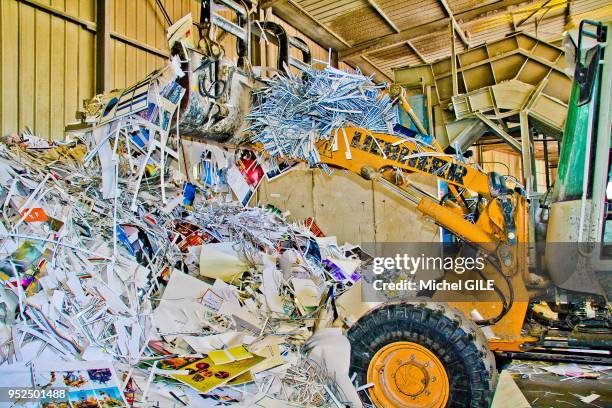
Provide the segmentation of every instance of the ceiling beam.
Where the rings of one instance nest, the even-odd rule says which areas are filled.
[[[361,55],[361,59],[366,62],[375,73],[380,75],[380,76],[384,77],[385,80],[392,83],[394,81],[386,74],[371,60],[365,56]]]
[[[413,44],[409,39],[406,43],[411,50],[420,58],[423,63],[427,63],[428,62],[420,52]]]
[[[340,50],[339,57],[341,61],[353,57],[392,47],[418,37],[437,31],[444,30],[448,26],[449,18],[442,18],[429,23],[424,24],[393,34],[387,35],[358,44],[348,49]],[[466,21],[471,20],[482,14],[520,4],[525,2],[525,0],[501,0],[489,4],[473,8],[469,10],[456,14],[454,18]]]
[[[455,31],[459,36],[461,40],[468,49],[470,46],[469,42],[465,34],[456,20],[452,12],[452,11],[446,1],[447,0],[439,0],[440,3],[444,9],[450,19],[452,24]]]
[[[276,5],[279,3],[280,3],[284,0],[263,0],[265,1],[261,1],[259,4],[260,9],[264,9],[275,6]]]
[[[515,29],[518,28],[526,22],[539,11],[549,4],[552,0],[548,0],[538,8],[536,8],[525,18],[515,25]],[[549,7],[547,11],[550,9]]]
[[[275,0],[262,3],[264,6],[271,5],[274,14],[323,47],[338,50],[349,48],[350,44],[338,34],[330,29],[301,6],[292,0]]]
[[[504,141],[514,150],[520,154],[522,150],[522,144],[509,134],[503,129],[495,122],[487,117],[483,113],[476,112],[475,115],[483,122],[496,134]]]
[[[373,0],[368,0],[369,5],[373,8],[382,19],[397,33],[401,31],[396,25],[378,4]]]

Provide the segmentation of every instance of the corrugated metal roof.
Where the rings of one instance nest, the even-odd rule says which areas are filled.
[[[446,0],[449,6],[454,14],[458,14],[481,6],[495,3],[500,0]]]
[[[593,11],[597,9],[608,7],[612,5],[609,0],[581,0],[572,2],[571,7],[572,14],[579,14],[588,12]]]
[[[600,20],[606,18],[610,18],[612,15],[612,2],[609,0],[580,0],[582,1],[573,2],[571,8],[571,14],[580,19],[584,19],[586,18],[596,20]]]
[[[399,62],[403,65],[410,65],[423,63],[419,56],[410,48],[408,44],[400,44],[398,46],[383,50],[369,55],[370,60],[386,74],[392,78],[393,74],[392,68],[397,67]]]
[[[416,1],[396,0],[378,0],[377,3],[389,18],[402,30],[428,23],[440,19],[446,18],[447,16],[444,11],[439,0],[420,0]]]
[[[369,5],[364,7],[360,7],[339,16],[330,21],[329,27],[350,43],[355,44],[374,38],[396,32],[386,23],[382,17],[377,14]]]
[[[521,27],[524,31],[534,35],[539,38],[548,41],[556,40],[562,36],[566,22],[565,15],[560,15],[544,20],[537,25],[533,22],[530,22]]]
[[[314,17],[318,20],[324,23],[328,23],[337,17],[350,12],[354,10],[368,6],[367,2],[363,0],[297,0],[296,3],[303,7],[306,10]]]
[[[428,63],[450,55],[450,38],[449,29],[443,29],[450,20],[440,0],[285,0],[297,5],[326,28],[350,45],[348,54],[353,47],[364,48],[363,54],[347,55],[346,62],[360,66],[364,65],[363,55],[382,72],[391,76],[391,68],[422,63],[419,53]],[[521,25],[520,29],[546,40],[554,40],[560,37],[568,21],[567,12],[567,0],[551,0],[547,6],[555,6],[544,14],[542,7],[545,0],[504,1],[498,0],[446,0],[451,11],[456,17],[461,29],[471,46],[502,38],[515,30],[514,25],[526,18],[534,10],[540,10]],[[570,12],[576,23],[583,18],[601,19],[612,16],[612,2],[608,0],[575,0],[570,2]],[[465,45],[457,38],[457,52],[463,51]],[[406,43],[406,39],[417,49],[416,54]],[[433,27],[430,33],[426,31],[429,24]],[[403,33],[407,32],[415,32],[414,37]],[[394,25],[400,32],[396,32]]]
[[[432,34],[420,37],[412,41],[413,44],[425,58],[429,63],[448,56],[451,52],[450,30],[446,30],[438,32]],[[458,38],[455,38],[456,53],[462,52],[466,49]]]

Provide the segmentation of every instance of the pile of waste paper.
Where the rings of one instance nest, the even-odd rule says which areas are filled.
[[[28,131],[2,137],[0,147],[0,385],[45,391],[38,401],[17,400],[20,406],[70,407],[206,407],[232,405],[263,407],[308,406],[361,406],[360,395],[369,385],[354,383],[349,376],[350,346],[341,329],[357,319],[362,270],[372,259],[357,246],[341,245],[321,232],[312,219],[291,223],[274,207],[251,206],[260,182],[280,177],[298,164],[290,158],[316,160],[305,138],[329,138],[333,129],[349,123],[383,132],[396,118],[388,97],[368,78],[335,70],[307,71],[304,77],[278,78],[261,94],[262,102],[252,115],[254,140],[262,141],[267,152],[258,151],[249,146],[232,147],[187,141],[180,134],[178,108],[187,91],[181,83],[183,61],[174,55],[166,65],[130,87],[97,96],[85,103],[80,122],[67,127],[66,135],[53,135],[57,140],[45,140]]]
[[[151,407],[203,407],[233,404],[266,407],[295,406],[360,406],[358,392],[368,385],[353,384],[349,376],[350,346],[340,329],[345,321],[337,315],[346,294],[354,300],[366,256],[357,246],[338,245],[334,237],[325,237],[313,222],[290,224],[277,209],[247,206],[262,179],[279,177],[293,166],[249,149],[232,150],[216,145],[198,144],[200,155],[189,163],[182,138],[174,132],[173,119],[185,90],[178,81],[182,74],[179,61],[175,59],[130,88],[94,98],[86,105],[85,122],[70,129],[63,141],[44,140],[28,131],[3,137],[0,147],[0,280],[0,386],[22,387],[53,391],[43,397],[41,406],[106,407],[134,406]],[[362,80],[359,94],[371,101],[377,97],[377,90]],[[367,121],[360,124],[382,128],[383,122]]]
[[[276,75],[268,85],[257,93],[258,102],[248,117],[251,122],[252,141],[261,143],[263,147],[271,156],[304,160],[313,165],[320,161],[315,144],[320,140],[328,140],[332,137],[337,143],[338,129],[347,126],[360,127],[375,132],[393,133],[393,126],[398,122],[397,113],[388,94],[382,92],[387,84],[375,84],[372,79],[361,74],[358,70],[354,75],[328,66],[322,70],[311,68],[306,70],[299,76]]]
[[[249,406],[322,406],[350,399],[351,384],[348,375],[348,354],[343,357],[347,366],[344,380],[329,375],[324,360],[308,354],[322,344],[337,346],[347,340],[337,331],[322,330],[313,345],[311,336],[316,327],[334,319],[334,300],[359,280],[361,261],[355,247],[340,247],[332,237],[316,236],[306,225],[289,224],[275,208],[244,208],[241,203],[210,194],[204,186],[166,184],[168,197],[181,197],[177,204],[160,200],[160,168],[152,165],[140,181],[139,193],[133,197],[136,187],[122,161],[116,161],[113,189],[106,190],[100,154],[86,164],[97,143],[85,137],[52,143],[28,134],[7,136],[0,145],[0,195],[3,205],[0,227],[0,276],[4,284],[0,290],[0,376],[2,385],[67,388],[66,401],[104,400],[108,406],[215,406],[221,402],[243,403]],[[118,156],[127,155],[127,145],[118,140],[111,148]],[[331,336],[330,341],[320,342],[320,336]]]

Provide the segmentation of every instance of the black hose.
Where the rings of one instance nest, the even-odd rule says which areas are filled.
[[[473,321],[478,325],[485,326],[489,326],[494,324],[498,322],[508,313],[512,306],[514,301],[514,290],[512,285],[511,280],[507,275],[505,275],[498,264],[492,260],[490,256],[485,256],[485,258],[496,270],[503,278],[508,286],[509,294],[509,301],[507,301],[505,296],[498,286],[494,284],[494,290],[499,296],[502,303],[502,309],[498,315],[492,318]],[[478,272],[482,279],[486,280],[486,278],[480,269]]]
[[[204,70],[208,69],[210,75],[210,68],[215,61],[211,59],[208,59],[202,63],[194,72],[200,71],[200,70],[204,71],[203,75],[199,77],[198,83],[198,87],[199,93],[203,96],[211,98],[216,100],[220,98],[226,91],[227,83],[222,80],[218,80],[212,81],[208,88],[204,85],[207,78],[206,71]],[[212,91],[219,85],[219,92]]]
[[[216,100],[220,98],[225,92],[226,88],[226,82],[222,80],[216,80],[211,83],[208,90],[204,85],[205,78],[201,76],[199,83],[199,91],[202,96],[206,96]],[[218,84],[220,87],[217,95],[213,90],[213,93],[210,93],[209,90],[215,89]]]

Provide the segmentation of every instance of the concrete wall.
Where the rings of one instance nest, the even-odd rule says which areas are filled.
[[[298,169],[268,183],[264,181],[258,191],[257,199],[261,203],[268,203],[290,213],[289,219],[302,222],[308,217],[312,217],[323,232],[328,235],[336,235],[339,243],[349,242],[355,244],[366,242],[431,242],[439,240],[439,228],[432,222],[426,219],[417,211],[416,207],[395,193],[386,189],[377,183],[365,180],[356,174],[336,169],[330,177],[319,169]],[[420,187],[434,193],[436,188],[431,177],[413,174],[409,177]]]

